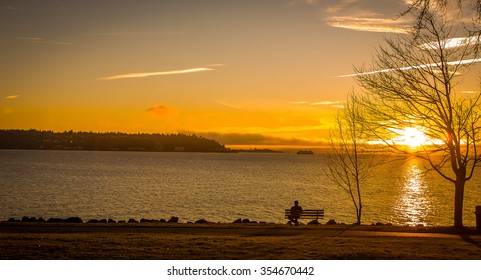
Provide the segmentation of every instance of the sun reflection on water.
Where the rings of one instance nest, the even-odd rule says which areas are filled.
[[[397,216],[404,224],[412,226],[419,225],[427,225],[426,221],[432,209],[432,205],[428,193],[428,186],[425,174],[421,170],[418,162],[413,161],[407,163],[405,175],[401,182],[402,186],[400,194],[394,209]]]

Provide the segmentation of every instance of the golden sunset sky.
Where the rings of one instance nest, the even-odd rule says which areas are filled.
[[[353,77],[339,77],[353,73],[353,66],[369,65],[373,53],[384,37],[401,32],[409,23],[408,18],[393,19],[408,6],[401,0],[184,0],[29,0],[0,0],[0,129],[35,129],[61,131],[67,130],[105,132],[115,131],[133,133],[193,133],[217,140],[225,145],[316,145],[327,138],[334,114],[349,92],[356,88]],[[476,79],[466,90],[478,90]]]

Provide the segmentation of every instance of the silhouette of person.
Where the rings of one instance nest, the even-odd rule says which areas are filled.
[[[297,227],[299,224],[298,219],[299,219],[301,215],[303,210],[301,206],[297,205],[300,203],[297,200],[293,202],[295,205],[291,207],[290,211],[289,220],[295,224]]]

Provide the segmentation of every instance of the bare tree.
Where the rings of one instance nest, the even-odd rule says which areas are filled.
[[[345,106],[337,112],[335,126],[330,132],[330,152],[328,155],[328,178],[334,183],[346,191],[350,196],[356,211],[357,225],[361,224],[363,206],[361,193],[362,183],[366,178],[373,161],[373,155],[367,152],[368,143],[364,140],[366,131],[359,106],[355,96],[353,93],[349,95]]]
[[[414,15],[416,22],[415,28],[420,29],[422,28],[424,23],[425,17],[429,15],[433,10],[437,12],[446,13],[448,9],[456,13],[458,18],[467,17],[475,21],[479,21],[481,18],[481,0],[413,0],[410,4],[406,10],[400,14],[403,16],[410,14]]]
[[[455,188],[454,209],[454,226],[458,229],[463,227],[463,211],[464,191],[466,182],[472,178],[476,167],[481,161],[479,146],[481,125],[480,120],[480,93],[457,91],[457,86],[466,72],[474,63],[479,62],[479,37],[470,33],[466,35],[467,29],[463,27],[457,28],[454,23],[443,18],[443,14],[430,10],[428,6],[423,12],[422,28],[411,34],[403,34],[386,40],[387,46],[380,47],[373,60],[373,67],[369,69],[356,69],[356,80],[363,89],[365,95],[362,102],[370,116],[366,121],[369,125],[371,132],[395,150],[405,152],[399,144],[394,140],[401,129],[409,127],[423,132],[430,141],[429,145],[424,145],[416,152],[417,156],[425,159],[440,176],[453,184]]]

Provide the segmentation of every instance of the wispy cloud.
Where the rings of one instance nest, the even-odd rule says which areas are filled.
[[[343,101],[322,101],[320,102],[314,102],[309,105],[311,105],[315,106],[316,105],[336,105],[344,103]]]
[[[5,96],[5,99],[15,99],[19,97],[19,95],[8,95],[10,96]]]
[[[137,78],[142,78],[154,76],[171,75],[186,74],[200,72],[216,70],[212,68],[203,67],[199,67],[201,68],[194,68],[179,70],[168,71],[152,72],[148,72],[132,73],[116,75],[98,78],[97,80],[114,80],[118,79]]]
[[[414,69],[418,69],[434,67],[438,67],[442,64],[438,63],[429,63],[431,64],[418,65],[414,66],[410,66],[398,68],[384,69],[366,72],[351,74],[336,76],[336,78],[354,77],[359,76],[365,75],[369,75],[381,73],[385,73],[393,71],[405,71]],[[477,63],[481,62],[481,58],[475,58],[473,59],[469,59],[456,61],[452,61],[445,63],[448,65],[457,65],[470,64]]]
[[[167,105],[160,104],[156,105],[145,110],[148,112],[156,116],[163,116],[174,115],[177,113],[177,109],[168,105]]]
[[[479,43],[479,38],[476,36],[473,36],[469,37],[463,37],[451,38],[437,42],[431,42],[423,44],[422,44],[418,47],[425,49],[438,49],[440,45],[444,48],[455,48]]]
[[[29,43],[42,44],[61,45],[72,45],[72,43],[60,41],[51,41],[44,38],[38,37],[31,37],[19,36],[15,36],[14,39],[21,40]]]
[[[297,104],[315,106],[328,106],[336,108],[343,108],[345,102],[343,101],[320,101],[316,102],[300,101],[296,101],[298,102],[293,102],[293,104]]]
[[[366,18],[362,19],[350,20],[339,18],[334,19],[336,20],[330,19],[326,24],[332,27],[347,29],[358,31],[370,32],[389,33],[408,33],[412,31],[412,28],[408,26],[395,25],[393,20],[385,19],[378,19]]]
[[[385,0],[381,1],[377,0],[335,0],[324,2],[324,9],[326,25],[333,27],[366,32],[399,33],[406,33],[412,30],[410,20],[406,17],[398,18],[399,12],[407,8],[402,1],[394,0]]]

